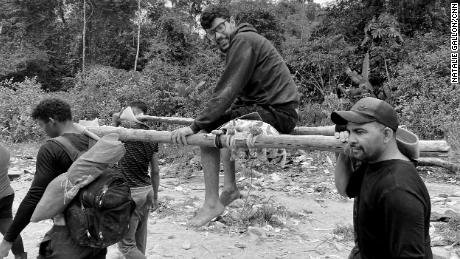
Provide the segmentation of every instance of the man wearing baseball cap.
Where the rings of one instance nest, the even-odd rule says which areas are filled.
[[[426,187],[409,158],[399,151],[396,139],[396,134],[399,124],[396,112],[391,105],[381,100],[369,96],[360,100],[348,111],[336,111],[331,114],[331,118],[334,123],[345,130],[337,135],[342,141],[347,143],[343,153],[338,156],[335,172],[335,184],[340,194],[350,198],[355,198],[356,203],[354,223],[357,245],[348,258],[432,258],[429,232],[430,208],[430,198]]]

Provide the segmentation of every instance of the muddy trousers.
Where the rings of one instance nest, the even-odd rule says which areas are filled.
[[[149,213],[152,203],[153,193],[153,189],[151,185],[148,186],[131,188],[131,195],[133,199],[136,204],[136,208],[131,217],[129,224],[129,229],[123,238],[118,244],[119,251],[125,256],[126,259],[146,259],[145,252],[146,248],[147,234],[147,229]]]

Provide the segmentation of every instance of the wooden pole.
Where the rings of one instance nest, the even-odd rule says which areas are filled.
[[[316,150],[336,152],[343,150],[344,144],[332,136],[312,135],[282,135],[266,136],[257,136],[251,147],[260,148],[294,148],[308,150]],[[128,129],[120,127],[103,126],[99,127],[87,127],[86,130],[95,134],[101,136],[111,133],[117,133],[120,140],[143,141],[149,142],[172,143],[171,138],[171,132],[167,131],[144,130],[136,129]],[[450,148],[445,141],[436,141],[422,140],[420,143],[420,156],[418,165],[423,166],[437,166],[445,168],[455,173],[460,171],[460,165],[438,158],[432,156],[443,157],[448,157],[448,153]],[[210,134],[199,133],[187,137],[187,141],[189,145],[193,145],[215,147],[216,135]],[[248,147],[247,139],[240,139],[236,138],[234,142],[235,147]],[[228,148],[226,135],[219,136],[222,146]]]
[[[292,134],[297,135],[315,135],[334,136],[335,127],[333,126],[306,127],[301,126],[295,128]],[[194,120],[193,118],[175,117],[165,117],[157,116],[143,115],[138,119],[142,120],[146,120],[173,124],[184,125],[190,125]]]
[[[332,136],[312,135],[282,135],[265,136],[257,136],[252,147],[261,148],[292,148],[318,150],[338,152],[343,149],[344,144]],[[111,133],[115,133],[119,134],[121,140],[143,141],[165,143],[171,143],[171,132],[167,131],[144,130],[136,129],[128,129],[120,127],[102,126],[100,127],[87,127],[88,130],[100,136]],[[216,135],[210,134],[199,133],[186,137],[189,145],[207,146],[211,147],[215,146],[215,139]],[[447,153],[450,147],[442,141],[424,141],[420,146],[421,153],[426,152],[434,152]],[[248,147],[246,139],[239,139],[235,138],[235,147]],[[226,144],[227,136],[222,135],[220,141],[225,148],[229,146]]]
[[[333,137],[327,136],[315,136],[275,135],[273,136],[260,136],[256,137],[252,147],[257,148],[290,148],[309,149],[329,151],[339,151],[343,148],[343,144],[338,140]],[[111,133],[117,133],[120,140],[145,141],[163,143],[172,143],[171,138],[171,132],[167,131],[144,130],[136,129],[128,129],[120,127],[103,126],[99,127],[87,127],[87,129],[97,135],[102,136]],[[214,147],[216,135],[212,134],[198,133],[187,137],[187,141],[189,145]],[[235,138],[235,147],[248,147],[246,139],[239,139]],[[221,135],[220,138],[223,147],[230,147],[226,144],[227,140],[227,135]]]
[[[141,120],[148,120],[157,122],[161,122],[173,124],[186,125],[190,125],[194,120],[193,118],[173,117],[162,117],[158,116],[142,115],[143,116],[138,118]]]
[[[427,157],[423,157],[419,159],[418,160],[418,165],[421,166],[436,166],[445,168],[454,173],[460,172],[460,165],[458,164],[452,163],[445,160],[439,158]]]
[[[330,136],[334,136],[335,130],[335,126],[324,126],[310,127],[300,126],[295,128],[293,134],[296,135],[315,135]],[[445,140],[419,140],[419,147],[422,152],[448,152],[450,148]],[[193,118],[171,117],[163,117],[157,116],[143,115],[142,119],[160,122],[175,124],[185,125],[189,125],[193,122]]]
[[[319,135],[330,136],[334,136],[335,130],[335,126],[321,126],[313,127],[299,126],[295,128],[292,134],[297,135]]]
[[[444,152],[446,153],[450,151],[450,147],[446,141],[444,140],[419,140],[419,148],[421,152]]]

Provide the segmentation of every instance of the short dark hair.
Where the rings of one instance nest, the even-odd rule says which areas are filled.
[[[147,113],[148,109],[148,108],[147,104],[141,101],[135,101],[131,102],[129,106],[131,107],[135,107],[143,111],[143,113]]]
[[[215,18],[222,18],[228,20],[230,17],[230,11],[225,7],[221,5],[211,5],[204,10],[201,15],[200,22],[201,25],[203,29],[210,29]]]
[[[57,121],[61,122],[68,121],[72,120],[72,116],[71,109],[70,105],[66,102],[62,100],[55,98],[50,98],[42,100],[33,110],[32,113],[32,118],[35,120],[41,120],[48,123],[50,117]]]

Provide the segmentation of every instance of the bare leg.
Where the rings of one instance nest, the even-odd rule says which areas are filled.
[[[232,202],[237,199],[241,198],[241,195],[237,187],[235,177],[235,161],[230,161],[231,154],[229,149],[221,149],[221,160],[224,166],[224,187],[221,194],[219,198],[222,205],[227,206]]]
[[[224,212],[225,208],[219,201],[219,178],[220,158],[220,154],[218,148],[205,147],[201,147],[201,161],[203,168],[204,173],[205,189],[205,201],[203,207],[199,209],[196,215],[189,222],[191,226],[203,226],[214,218],[220,215]]]

